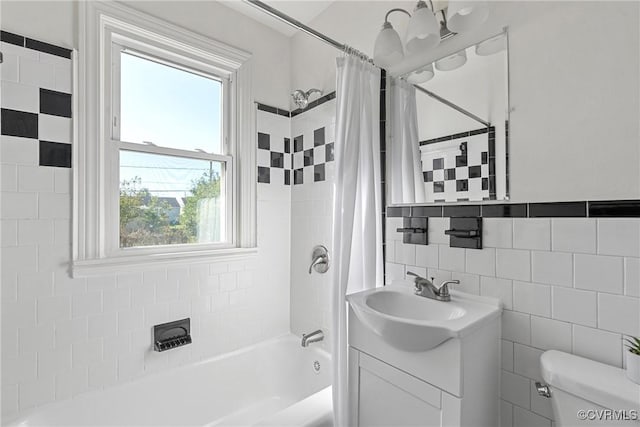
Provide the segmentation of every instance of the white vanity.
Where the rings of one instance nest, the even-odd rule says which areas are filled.
[[[451,291],[451,301],[443,302],[416,295],[411,286],[401,284],[362,292],[348,296],[349,306],[349,374],[350,426],[498,426],[499,402],[500,330],[501,307],[497,300]]]

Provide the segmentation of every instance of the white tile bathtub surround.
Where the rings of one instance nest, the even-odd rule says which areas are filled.
[[[429,246],[416,248],[416,264],[426,266],[429,277],[437,275],[438,279],[452,278],[461,280],[459,291],[477,293],[477,282],[480,294],[500,298],[504,307],[502,322],[502,415],[505,425],[523,426],[534,425],[551,426],[552,414],[548,399],[540,399],[535,392],[534,381],[540,378],[538,357],[544,350],[555,349],[580,355],[620,367],[622,366],[622,337],[626,334],[640,335],[640,258],[634,250],[640,221],[635,219],[552,218],[548,219],[483,218],[483,250],[451,250],[444,232],[448,218],[429,218]],[[392,261],[387,259],[387,283],[403,279],[405,270],[418,268],[402,264],[397,257]],[[398,218],[388,218],[387,236],[392,240],[401,240],[401,235],[389,229],[391,224],[402,226]]]
[[[325,338],[320,345],[326,349],[330,349],[330,287],[331,269],[327,274],[308,273],[312,250],[315,245],[321,244],[331,250],[332,237],[331,233],[333,185],[333,173],[331,169],[336,162],[329,162],[326,170],[325,181],[313,182],[313,168],[306,167],[303,184],[295,185],[292,172],[291,199],[291,256],[290,275],[291,279],[290,300],[290,311],[291,331],[298,335],[320,329],[325,330]],[[325,127],[325,141],[333,141],[335,108],[335,99],[291,118],[291,145],[293,150],[295,136],[303,135],[303,148],[309,149],[314,147],[314,130]],[[416,265],[416,248],[402,245],[402,234],[394,232],[396,228],[402,227],[402,219],[396,219],[393,230],[394,239],[387,242],[389,246],[395,246],[389,253],[392,259],[401,258],[407,262],[387,270],[387,279],[393,277],[404,278],[404,265]]]
[[[137,378],[167,367],[184,365],[289,332],[290,218],[291,212],[289,196],[258,190],[258,235],[259,255],[253,261],[187,265],[139,272],[77,279],[69,277],[71,214],[71,170],[38,166],[38,142],[27,139],[2,136],[0,146],[3,174],[11,170],[15,181],[2,187],[2,384],[3,422],[33,407]],[[151,351],[151,327],[155,324],[183,317],[191,317],[193,344],[178,350],[160,354]],[[52,132],[51,137],[67,139],[67,122],[54,122],[40,130]],[[45,80],[66,84],[62,74],[54,72],[55,78]],[[8,76],[3,65],[2,79]]]

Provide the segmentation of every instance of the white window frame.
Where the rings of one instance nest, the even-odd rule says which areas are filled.
[[[74,276],[97,275],[115,271],[134,270],[158,264],[229,261],[254,256],[256,252],[256,208],[255,111],[251,96],[251,54],[206,38],[114,2],[93,1],[80,3],[79,21],[81,54],[74,80],[74,106],[75,112],[73,156],[74,189],[73,224],[74,238],[72,272]],[[222,141],[226,148],[222,155],[210,154],[206,158],[226,163],[226,195],[227,243],[169,245],[128,248],[119,248],[119,149],[134,145],[136,150],[162,154],[192,156],[190,152],[119,141],[118,124],[119,100],[112,89],[113,62],[119,56],[114,54],[114,43],[125,46],[138,52],[219,77],[223,83],[223,93],[228,101],[224,108],[224,137]]]

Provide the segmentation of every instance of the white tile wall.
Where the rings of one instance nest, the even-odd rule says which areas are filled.
[[[0,140],[0,157],[3,183],[1,196],[2,214],[2,421],[18,416],[28,409],[57,400],[68,399],[88,391],[137,378],[166,367],[187,364],[289,332],[290,232],[291,198],[258,187],[258,257],[249,261],[217,264],[198,264],[73,280],[68,273],[71,250],[71,170],[38,166],[38,143],[34,140],[2,136]],[[26,109],[33,109],[34,84],[67,91],[71,83],[70,66],[46,54],[1,43],[5,61],[2,65],[2,106],[6,101],[5,94],[18,96]],[[194,344],[160,355],[151,350],[151,328],[153,324],[191,316]],[[40,130],[55,140],[70,140],[70,120],[42,121]],[[12,61],[21,63],[12,74],[8,68]],[[283,118],[288,136],[288,119]]]
[[[518,218],[513,220],[513,248],[526,249],[550,250],[551,242],[551,236],[550,219],[522,219]]]
[[[575,287],[583,289],[620,294],[623,290],[623,258],[617,257],[575,254]]]
[[[463,282],[457,289],[476,294],[479,285],[479,294],[499,298],[504,306],[502,321],[502,389],[501,418],[505,426],[551,426],[552,412],[548,399],[540,399],[534,389],[534,381],[540,378],[539,357],[545,350],[555,349],[576,354],[616,366],[622,367],[622,334],[640,334],[640,258],[635,250],[640,238],[639,219],[508,219],[483,219],[483,250],[463,250],[450,249],[444,231],[449,218],[429,218],[429,246],[416,247],[417,261],[421,265],[428,259],[428,274],[442,280],[449,277],[458,278]],[[387,258],[387,283],[403,280],[406,267],[396,255]],[[393,226],[401,224],[398,218],[388,218],[387,239],[394,243],[402,239]]]
[[[320,328],[325,332],[325,339],[321,344],[326,349],[330,349],[330,273],[320,274],[314,271],[312,275],[307,274],[314,245],[322,244],[331,250],[332,237],[331,233],[333,186],[333,167],[335,162],[325,164],[326,171],[325,182],[313,182],[313,177],[305,175],[303,184],[291,185],[291,203],[292,207],[291,226],[291,331],[299,336]],[[292,118],[291,123],[291,139],[293,148],[293,137],[304,135],[304,149],[313,148],[313,131],[324,126],[326,142],[333,142],[334,129],[335,101],[332,100]],[[416,265],[416,245],[402,245],[402,239],[387,245],[391,259],[402,259],[406,265]],[[394,271],[399,277],[404,277],[404,268]],[[312,174],[312,168],[307,167],[304,171]],[[396,228],[403,226],[400,220]],[[422,258],[423,262],[429,262]]]

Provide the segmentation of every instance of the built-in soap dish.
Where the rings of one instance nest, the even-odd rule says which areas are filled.
[[[193,343],[190,333],[190,318],[185,319],[179,320],[154,326],[154,350],[160,352]]]

